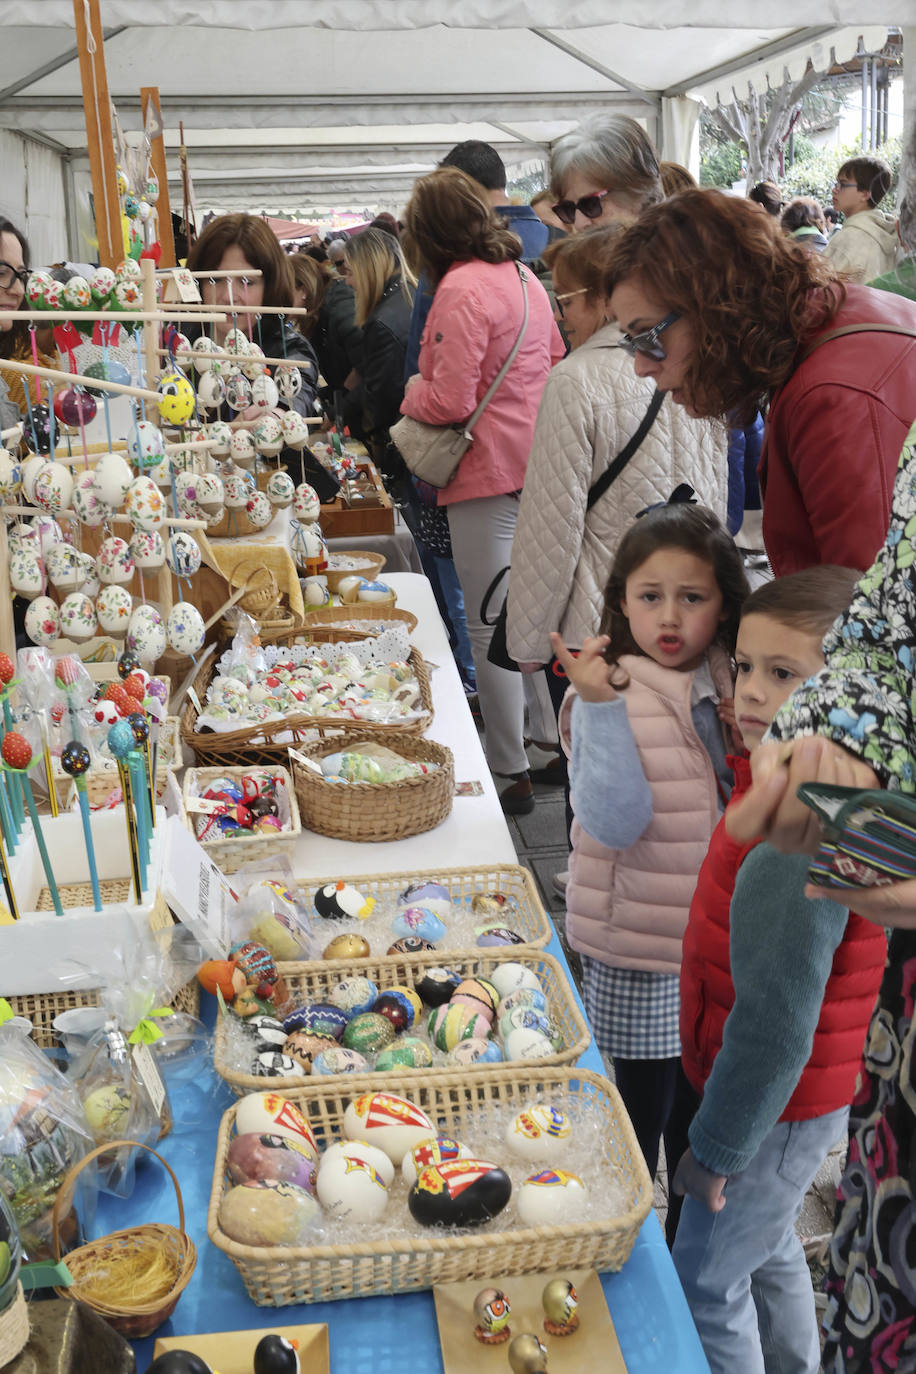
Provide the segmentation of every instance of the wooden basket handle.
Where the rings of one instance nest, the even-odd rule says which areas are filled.
[[[61,1199],[72,1194],[78,1175],[86,1165],[101,1155],[124,1147],[144,1149],[153,1155],[163,1165],[170,1177],[176,1193],[180,1231],[185,1234],[185,1215],[181,1190],[176,1175],[166,1160],[155,1150],[141,1142],[126,1140],[119,1140],[97,1146],[85,1155],[67,1171],[54,1202],[52,1210],[52,1237],[55,1261],[60,1263],[61,1253],[59,1229],[60,1219]]]

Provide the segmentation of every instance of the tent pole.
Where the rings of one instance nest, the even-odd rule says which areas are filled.
[[[158,238],[161,249],[160,267],[173,267],[177,265],[171,216],[159,91],[158,87],[142,87],[140,93],[144,128],[149,120],[150,105],[154,109],[151,139],[151,161],[159,187],[159,194],[156,204],[158,219]]]
[[[124,257],[121,211],[117,187],[116,166],[111,123],[111,109],[104,55],[104,43],[99,0],[73,0],[82,93],[85,113],[99,259],[101,265],[114,268]]]

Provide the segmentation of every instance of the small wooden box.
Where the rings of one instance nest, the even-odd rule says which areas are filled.
[[[359,462],[360,469],[366,472],[374,490],[374,498],[347,506],[340,495],[331,503],[321,505],[320,525],[326,540],[365,534],[391,534],[394,530],[394,513],[391,501],[375,467],[369,460]]]

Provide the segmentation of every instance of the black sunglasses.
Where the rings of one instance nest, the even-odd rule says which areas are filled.
[[[660,334],[681,318],[677,312],[671,312],[657,324],[648,330],[632,335],[624,332],[616,345],[635,358],[638,353],[657,361],[664,361],[666,357],[665,350],[658,341]]]
[[[573,225],[575,220],[577,209],[588,219],[597,219],[601,215],[603,208],[602,201],[609,191],[601,190],[582,197],[576,201],[565,199],[556,203],[552,206],[553,211],[564,224]]]
[[[28,269],[16,269],[10,264],[0,259],[0,289],[9,289],[17,279],[22,285],[25,290],[30,273]]]

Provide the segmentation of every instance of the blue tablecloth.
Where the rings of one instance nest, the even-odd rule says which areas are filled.
[[[208,1242],[206,1223],[219,1118],[235,1099],[210,1067],[172,1091],[176,1127],[159,1148],[180,1177],[189,1229],[198,1248],[197,1268],[170,1321],[157,1332],[159,1336],[325,1322],[329,1325],[332,1374],[402,1374],[408,1361],[421,1374],[441,1374],[442,1366],[433,1298],[431,1292],[272,1309],[253,1305],[231,1260]],[[710,1374],[656,1216],[652,1211],[640,1231],[629,1260],[621,1272],[601,1277],[629,1374]],[[129,1203],[101,1199],[97,1230],[100,1234],[145,1220],[169,1221],[175,1217],[172,1186],[162,1169],[152,1160],[138,1170],[138,1185]],[[139,1374],[144,1373],[152,1357],[153,1339],[135,1342]],[[605,1068],[593,1043],[578,1061],[585,1068],[603,1074]],[[548,948],[570,974],[556,935]],[[204,1016],[212,1022],[216,1002],[205,995]]]

